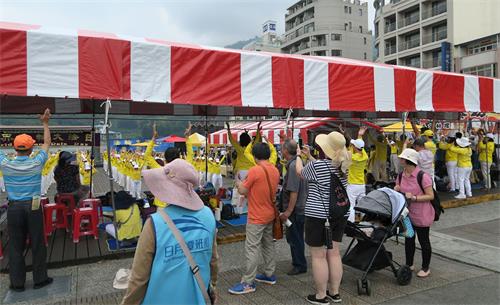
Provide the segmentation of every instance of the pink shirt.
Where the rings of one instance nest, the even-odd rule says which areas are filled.
[[[416,202],[412,201],[409,205],[409,216],[411,220],[412,224],[418,227],[430,227],[434,220],[434,209],[430,201],[422,202]],[[403,172],[401,182],[397,181],[397,183],[400,187],[400,191],[403,193],[410,193],[416,196],[424,195],[425,194],[420,187],[417,178],[417,174],[421,170],[417,167],[409,177]],[[432,180],[429,174],[425,173],[422,180],[422,185],[424,189],[433,185]]]

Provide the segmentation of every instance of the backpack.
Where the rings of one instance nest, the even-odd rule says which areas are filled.
[[[350,208],[350,204],[348,196],[346,190],[337,175],[333,172],[331,172],[330,189],[329,214],[330,218],[334,220],[344,218],[347,213],[348,213]]]
[[[231,204],[224,204],[221,213],[221,219],[226,220],[230,220],[234,219],[239,218],[239,214],[238,216],[235,212],[234,206]]]
[[[440,217],[440,215],[445,212],[444,211],[443,207],[441,206],[441,202],[437,192],[433,186],[434,199],[430,201],[435,211],[434,220],[434,221],[438,221]],[[417,175],[417,180],[420,187],[422,191],[422,192],[426,193],[422,185],[423,177],[424,173],[421,169]],[[401,172],[398,176],[398,181],[401,183],[402,174]]]

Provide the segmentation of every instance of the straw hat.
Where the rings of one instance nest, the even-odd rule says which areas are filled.
[[[346,148],[345,146],[346,142],[345,137],[340,133],[335,131],[326,135],[322,134],[316,136],[315,140],[316,144],[320,146],[326,156],[333,160],[341,162],[346,155]],[[340,156],[342,160],[338,160]]]
[[[131,271],[128,269],[119,269],[115,276],[113,283],[113,287],[116,289],[118,289],[123,290],[128,288],[128,283]]]
[[[408,160],[415,164],[418,164],[418,159],[419,155],[417,151],[413,149],[405,149],[398,157],[402,159]]]
[[[456,142],[458,145],[459,146],[463,148],[470,146],[472,144],[469,141],[469,139],[465,137],[463,137],[458,139],[457,138]]]

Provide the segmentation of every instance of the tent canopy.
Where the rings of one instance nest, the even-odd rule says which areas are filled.
[[[402,122],[399,122],[383,127],[384,132],[390,132],[388,133],[399,132],[403,132],[403,126]],[[412,128],[411,122],[406,122],[405,127],[405,132],[412,132],[413,130],[413,126]],[[422,126],[418,125],[416,125],[419,130],[420,128],[421,130]]]
[[[320,57],[256,52],[177,44],[155,39],[139,38],[81,30],[55,29],[42,26],[0,22],[0,93],[9,96],[33,96],[59,98],[94,99],[106,99],[191,105],[318,110],[322,111],[389,112],[417,111],[454,112],[500,112],[500,80],[489,78],[379,64],[335,57]]]
[[[141,142],[139,143],[133,144],[130,146],[141,147],[147,147],[149,144],[149,142]]]
[[[177,135],[173,135],[168,137],[167,137],[162,140],[162,142],[171,143],[181,143],[186,141],[186,139],[181,137],[175,136]]]
[[[190,141],[193,146],[205,146],[206,142],[206,137],[198,133],[193,133],[193,134],[189,136]]]

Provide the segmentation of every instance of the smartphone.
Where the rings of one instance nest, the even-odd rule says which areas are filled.
[[[298,139],[298,144],[301,150],[302,148],[303,150],[303,142],[301,138]]]

